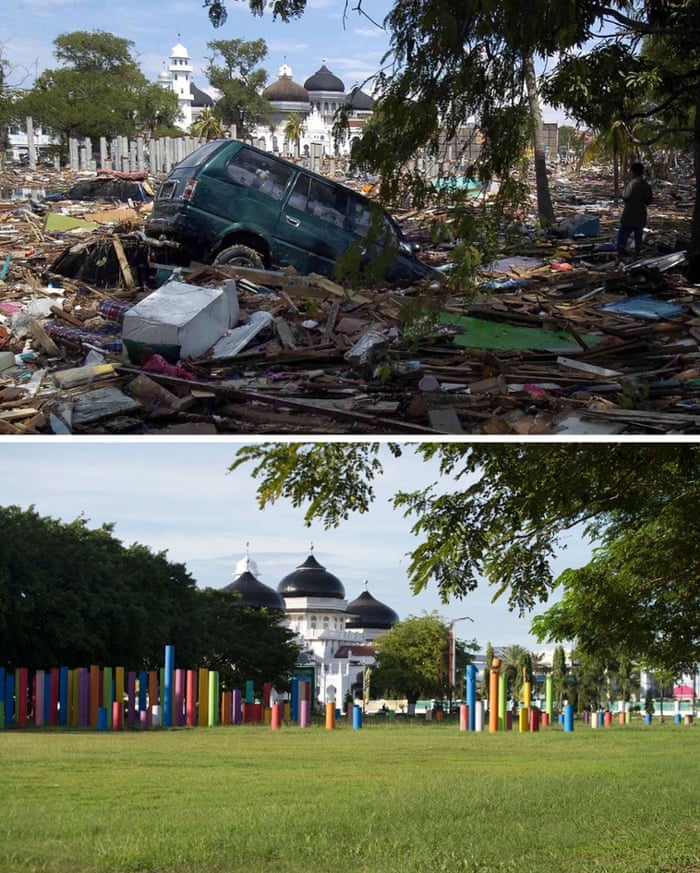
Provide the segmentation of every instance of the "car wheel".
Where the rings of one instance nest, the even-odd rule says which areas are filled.
[[[254,249],[244,245],[234,245],[220,251],[214,260],[214,264],[245,267],[263,270],[265,267],[261,254]]]

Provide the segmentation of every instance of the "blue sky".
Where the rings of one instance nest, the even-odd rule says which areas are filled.
[[[529,633],[530,619],[511,614],[503,602],[490,603],[492,591],[485,587],[464,600],[442,605],[434,588],[414,597],[407,582],[408,552],[418,543],[410,532],[411,521],[392,509],[388,500],[397,489],[419,488],[436,480],[436,471],[407,451],[399,463],[387,463],[384,477],[377,481],[377,500],[368,515],[354,517],[337,529],[325,532],[321,526],[304,527],[302,513],[283,501],[261,511],[255,500],[255,485],[248,468],[228,473],[238,443],[222,439],[213,442],[171,439],[166,442],[142,439],[56,440],[3,440],[0,448],[2,505],[34,506],[38,514],[69,522],[83,515],[91,528],[114,522],[114,535],[126,545],[139,542],[158,552],[166,550],[169,560],[185,564],[200,587],[222,587],[232,581],[237,563],[246,553],[246,544],[264,583],[276,588],[280,580],[306,559],[312,546],[316,559],[343,582],[348,601],[361,594],[366,579],[370,592],[404,618],[435,610],[448,621],[469,615],[475,621],[456,624],[457,638],[477,640],[481,646],[519,644],[534,650],[543,649]],[[573,534],[563,557],[556,562],[557,572],[586,562],[590,550]]]
[[[228,19],[223,27],[214,29],[200,0],[179,0],[175,2],[122,0],[117,4],[94,0],[5,0],[0,11],[0,38],[4,60],[27,69],[30,83],[36,73],[57,65],[53,56],[53,40],[60,34],[78,30],[103,30],[134,42],[133,52],[146,76],[155,81],[174,45],[180,41],[188,48],[194,68],[194,81],[201,89],[209,86],[202,70],[207,66],[208,41],[231,39],[254,40],[262,37],[268,46],[268,55],[262,65],[267,71],[269,84],[277,79],[279,67],[286,62],[292,68],[294,80],[301,84],[324,63],[350,87],[379,70],[381,55],[388,47],[387,35],[382,29],[349,8],[343,21],[344,0],[310,0],[301,19],[288,23],[273,21],[269,13],[260,18],[252,15],[245,0],[227,1]],[[363,6],[380,24],[390,6],[386,0],[369,0]]]
[[[302,85],[325,62],[329,69],[343,80],[347,90],[376,73],[389,44],[387,33],[380,26],[392,5],[390,0],[362,0],[363,16],[354,10],[356,3],[345,4],[344,0],[309,0],[306,11],[300,19],[287,23],[273,21],[269,13],[260,18],[251,14],[246,0],[227,0],[228,20],[222,28],[214,29],[200,0],[152,1],[121,0],[118,4],[97,0],[3,0],[0,11],[0,51],[11,68],[8,82],[13,85],[30,86],[38,73],[56,66],[53,41],[58,35],[78,30],[102,30],[132,41],[132,51],[146,77],[155,82],[174,45],[180,41],[187,47],[193,64],[195,85],[206,90],[208,85],[204,72],[210,53],[206,43],[215,40],[240,39],[248,41],[263,38],[268,46],[268,55],[261,65],[268,71],[268,84],[277,80],[279,68],[286,63],[291,67],[294,81]],[[544,121],[563,121],[550,110],[544,109]]]

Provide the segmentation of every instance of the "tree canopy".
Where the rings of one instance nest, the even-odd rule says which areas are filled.
[[[473,169],[484,179],[496,174],[507,179],[517,172],[525,144],[530,142],[534,128],[528,105],[528,70],[533,59],[542,58],[554,65],[548,98],[574,118],[602,129],[603,124],[621,121],[632,131],[640,117],[654,122],[659,143],[685,129],[696,162],[696,194],[691,231],[691,251],[700,253],[700,112],[700,17],[696,3],[685,0],[585,0],[578,2],[539,0],[524,4],[517,0],[404,0],[394,3],[383,24],[390,36],[390,47],[374,80],[376,114],[353,149],[354,160],[380,174],[382,197],[393,201],[408,182],[417,198],[426,192],[422,179],[411,171],[417,154],[442,159],[446,145],[471,118],[483,139],[480,158]],[[304,14],[307,0],[275,0],[270,6],[273,16],[288,20]],[[219,25],[227,18],[224,0],[204,0],[213,24]],[[252,13],[261,15],[266,5],[262,0],[247,0]],[[644,41],[655,40],[661,51],[642,53]],[[360,1],[352,10],[371,21],[371,14]]]
[[[242,608],[230,593],[211,589],[199,590],[183,565],[168,561],[165,553],[154,553],[142,544],[122,545],[108,524],[92,531],[83,517],[67,524],[38,514],[33,508],[26,510],[11,506],[0,508],[0,665],[7,668],[25,666],[34,669],[56,666],[121,665],[132,669],[151,668],[161,664],[165,645],[174,644],[179,663],[193,668],[205,666],[221,671],[224,686],[250,679],[260,688],[265,680],[285,689],[299,650],[278,614]]]
[[[177,97],[147,80],[132,56],[133,42],[106,32],[76,31],[59,35],[54,41],[55,55],[61,66],[43,71],[25,97],[15,104],[15,113],[20,116],[29,115],[64,136],[93,137],[136,134],[159,125],[166,127],[171,126],[178,114]]]
[[[449,646],[450,640],[449,623],[434,612],[429,615],[418,617],[412,616],[398,623],[375,640],[376,666],[372,672],[372,691],[374,695],[395,696],[405,696],[411,705],[421,698],[447,699],[451,697],[449,667]],[[461,641],[455,639],[455,676],[459,680],[457,687],[463,687],[464,672],[469,659],[469,650],[477,648],[472,644],[468,646]]]
[[[373,482],[388,464],[400,465],[405,480],[410,479],[408,453],[437,464],[438,478],[432,486],[412,491],[397,491],[392,504],[412,520],[418,543],[410,554],[409,585],[415,593],[434,583],[444,602],[466,597],[481,584],[489,584],[523,615],[548,600],[555,588],[562,599],[534,623],[541,640],[575,640],[582,651],[641,657],[649,664],[681,667],[700,660],[700,547],[694,532],[700,503],[700,448],[692,444],[574,444],[498,444],[429,443],[413,445],[366,443],[272,443],[240,447],[232,468],[251,463],[261,507],[282,497],[305,509],[305,521],[319,520],[327,527],[337,526],[353,512],[368,512],[374,498]],[[555,577],[551,564],[574,529],[598,548],[589,564]]]
[[[267,46],[263,39],[248,41],[234,39],[210,41],[207,45],[212,52],[206,72],[210,84],[221,93],[216,105],[216,113],[223,123],[234,127],[238,138],[242,139],[250,136],[254,126],[266,119],[271,107],[269,103],[261,94],[267,79],[266,70],[256,66],[267,56]]]

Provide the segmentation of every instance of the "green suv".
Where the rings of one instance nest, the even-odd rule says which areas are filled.
[[[200,147],[175,166],[159,188],[146,228],[147,237],[177,244],[177,264],[186,265],[193,261],[265,268],[290,265],[302,274],[317,273],[333,278],[337,259],[355,244],[359,269],[380,265],[382,277],[389,281],[412,282],[425,278],[444,278],[440,272],[418,260],[393,219],[368,199],[338,183],[237,140],[215,140]]]

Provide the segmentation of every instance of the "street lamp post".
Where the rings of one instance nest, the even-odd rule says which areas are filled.
[[[450,621],[449,630],[449,674],[450,706],[454,698],[456,662],[456,651],[454,627],[456,623],[464,620],[475,621],[469,616],[463,616]]]

